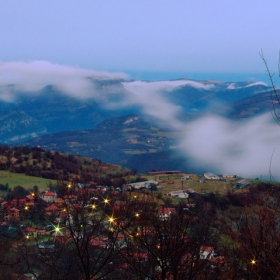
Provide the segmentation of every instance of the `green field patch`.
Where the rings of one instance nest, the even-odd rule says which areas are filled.
[[[20,173],[14,173],[7,171],[0,170],[0,183],[4,185],[9,183],[9,187],[12,189],[16,186],[20,185],[26,189],[30,189],[34,187],[34,186],[38,186],[38,188],[40,192],[48,189],[48,185],[53,184],[51,185],[55,185],[57,181],[55,180],[46,179],[38,177],[30,176]]]
[[[142,154],[147,152],[143,150],[126,149],[128,150],[124,150],[124,153],[127,154],[133,154],[131,155],[136,154]]]

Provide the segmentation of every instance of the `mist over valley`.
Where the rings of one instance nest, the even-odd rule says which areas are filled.
[[[132,80],[124,73],[99,72],[91,70],[53,64],[41,61],[27,63],[3,63],[0,68],[3,77],[0,82],[0,123],[1,127],[0,140],[4,144],[15,145],[27,144],[48,149],[98,158],[105,162],[120,164],[130,168],[135,168],[142,172],[151,170],[174,169],[200,173],[210,170],[217,173],[235,173],[245,177],[269,177],[270,160],[273,152],[272,174],[277,178],[278,155],[280,130],[271,113],[273,97],[270,86],[261,81],[239,82],[222,82],[214,80],[193,80],[187,79],[148,81]]]

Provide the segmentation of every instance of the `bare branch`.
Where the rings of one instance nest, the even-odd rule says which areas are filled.
[[[261,59],[262,59],[264,64],[266,68],[266,72],[270,80],[273,90],[271,93],[272,112],[272,114],[277,123],[280,125],[280,117],[277,112],[276,109],[274,100],[273,95],[273,93],[275,97],[278,104],[280,105],[280,98],[276,89],[273,79],[274,74],[271,73],[269,69],[268,64],[263,54],[263,51],[261,50],[260,55]],[[279,55],[278,68],[279,74],[280,76],[280,53]]]

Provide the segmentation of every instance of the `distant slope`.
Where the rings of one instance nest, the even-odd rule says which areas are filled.
[[[258,93],[252,96],[241,99],[231,105],[230,110],[228,111],[226,116],[231,119],[239,119],[252,117],[267,112],[273,108],[272,105],[273,100],[274,101],[275,97],[273,92],[269,91],[265,91],[265,92]],[[275,106],[279,108],[279,104]]]
[[[82,155],[102,159],[102,161],[121,164],[126,162],[131,156],[135,154],[154,153],[158,151],[169,149],[176,144],[174,132],[173,133],[173,137],[170,136],[172,132],[160,128],[148,121],[145,117],[138,115],[130,115],[113,118],[104,121],[91,130],[62,132],[54,134],[42,136],[26,142],[26,144],[33,146],[38,145],[45,149],[47,149]]]
[[[12,147],[0,145],[0,170],[9,171],[15,173],[20,173],[31,176],[55,180],[62,180],[66,181],[80,179],[86,181],[92,180],[93,177],[99,177],[102,175],[117,172],[115,171],[120,171],[121,167],[113,164],[105,163],[98,159],[94,159],[86,157],[76,156],[59,152],[50,152],[37,147],[30,148],[26,146],[20,146]]]
[[[0,143],[5,143],[9,144],[16,143],[27,140],[40,135],[70,130],[77,130],[93,128],[97,124],[108,118],[109,118],[138,111],[135,106],[115,108],[113,110],[106,108],[108,99],[116,104],[126,99],[126,93],[122,86],[121,81],[114,81],[115,85],[110,84],[112,91],[108,93],[106,91],[106,84],[100,85],[99,97],[99,102],[92,98],[80,99],[64,94],[51,86],[46,87],[40,91],[35,93],[18,93],[12,103],[0,100]],[[111,80],[106,83],[113,83]]]
[[[205,172],[203,165],[195,166],[193,162],[189,162],[188,158],[181,156],[175,147],[178,145],[179,134],[175,132],[169,127],[162,124],[158,125],[155,119],[140,115],[126,115],[105,120],[90,130],[69,131],[46,135],[29,140],[26,144],[33,146],[40,146],[45,149],[56,151],[63,151],[67,153],[78,154],[100,159],[105,162],[109,162],[123,165],[130,169],[135,168],[142,172],[154,169],[172,169],[189,170],[196,173]],[[232,103],[227,106],[227,110],[221,110],[222,106],[217,106],[214,112],[229,119],[242,121],[242,119],[256,116],[270,110],[271,106],[271,92],[267,91],[258,93]],[[184,121],[188,122],[202,115],[198,113],[189,113],[185,112]]]
[[[46,134],[51,134],[63,131],[85,130],[94,128],[98,124],[107,119],[130,114],[147,114],[144,102],[141,103],[141,95],[152,89],[152,95],[148,94],[146,99],[152,103],[164,99],[172,106],[177,106],[181,111],[182,118],[192,119],[195,116],[213,109],[215,113],[219,112],[220,108],[244,98],[250,98],[259,92],[269,89],[261,83],[251,83],[247,82],[239,83],[224,83],[213,81],[194,81],[186,79],[172,81],[144,82],[145,86],[138,92],[136,87],[131,87],[137,91],[128,91],[124,85],[133,84],[133,81],[115,80],[101,80],[89,78],[93,86],[92,92],[88,93],[88,96],[84,96],[83,93],[73,96],[57,90],[57,88],[51,85],[45,87],[39,91],[35,92],[18,92],[15,86],[12,100],[0,100],[0,143],[5,143],[10,144],[23,142],[32,138]],[[153,94],[160,97],[154,99]],[[177,82],[181,86],[174,86]],[[156,90],[159,85],[160,90]]]

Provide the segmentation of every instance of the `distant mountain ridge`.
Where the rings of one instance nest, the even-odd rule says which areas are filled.
[[[178,144],[178,131],[168,124],[168,119],[158,119],[156,114],[165,114],[164,110],[169,111],[168,107],[157,107],[157,102],[165,101],[164,106],[181,109],[177,111],[177,120],[187,123],[200,117],[204,114],[211,113],[222,116],[228,119],[240,120],[253,117],[268,111],[271,107],[271,97],[270,88],[263,83],[241,82],[235,83],[231,82],[223,83],[216,81],[194,81],[186,79],[150,82],[144,81],[108,80],[91,79],[95,89],[94,96],[88,96],[79,98],[79,94],[72,96],[56,89],[56,87],[50,85],[37,92],[15,92],[13,101],[0,100],[0,143],[15,144],[24,143],[33,146],[39,146],[46,149],[82,155],[100,159],[105,162],[121,164],[130,168],[136,168],[140,170],[145,162],[147,167],[154,169],[170,167],[170,161],[177,162],[176,166],[184,168],[190,166],[186,157],[182,158],[176,148]],[[197,168],[192,164],[193,169],[197,172]],[[146,106],[150,111],[146,112]]]

